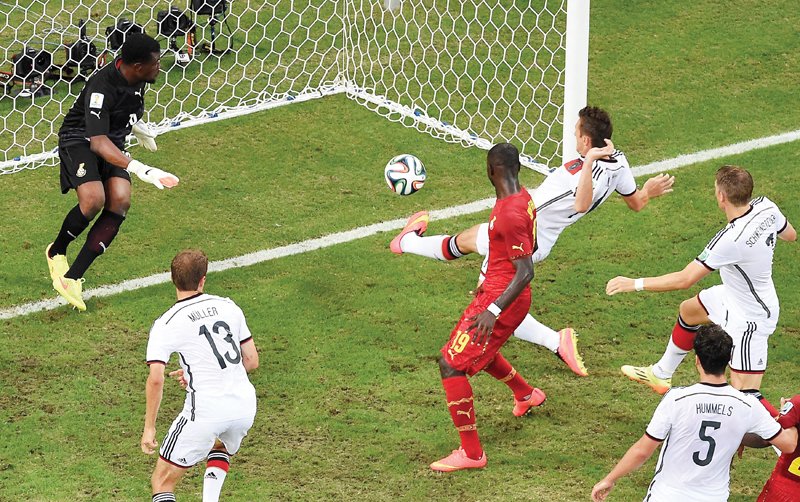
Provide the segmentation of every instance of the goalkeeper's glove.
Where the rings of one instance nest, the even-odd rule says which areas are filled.
[[[158,149],[155,140],[157,134],[148,127],[146,123],[140,120],[132,126],[132,132],[138,140],[140,144],[153,153]]]
[[[136,160],[131,160],[127,167],[127,172],[136,174],[143,181],[154,184],[158,188],[162,190],[165,186],[169,188],[176,186],[180,180],[176,176],[160,169],[146,165]]]

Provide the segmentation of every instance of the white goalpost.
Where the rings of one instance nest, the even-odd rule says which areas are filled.
[[[496,142],[509,141],[521,146],[523,164],[544,173],[551,167],[575,156],[573,129],[578,110],[586,104],[589,19],[589,0],[324,0],[179,0],[172,5],[156,0],[3,0],[0,4],[0,128],[0,175],[57,163],[57,133],[64,115],[82,88],[85,78],[101,65],[113,59],[124,32],[142,30],[162,41],[162,74],[146,95],[146,119],[159,133],[340,93],[382,116],[446,141],[487,149]]]

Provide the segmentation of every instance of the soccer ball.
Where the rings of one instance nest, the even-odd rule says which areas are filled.
[[[384,172],[386,182],[391,190],[400,195],[409,195],[414,193],[422,188],[426,179],[426,169],[420,160],[415,156],[408,154],[401,154],[391,159],[387,164]]]

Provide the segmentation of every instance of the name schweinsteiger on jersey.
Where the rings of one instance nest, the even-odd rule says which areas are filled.
[[[729,311],[753,321],[767,319],[776,322],[779,316],[779,303],[772,279],[772,267],[774,250],[778,235],[786,228],[788,222],[775,203],[765,197],[759,197],[750,201],[750,209],[743,215],[734,219],[715,235],[696,259],[710,270],[719,269],[722,282],[725,287],[724,300]]]
[[[191,420],[204,421],[217,421],[230,420],[250,416],[255,413],[256,401],[255,389],[250,382],[242,362],[241,344],[252,338],[242,310],[230,299],[202,293],[177,302],[155,322],[150,332],[147,353],[147,364],[158,362],[166,364],[173,353],[178,353],[180,365],[188,382],[183,414]]]
[[[649,502],[673,501],[694,501],[698,502],[727,501],[729,493],[729,473],[731,461],[745,433],[754,433],[766,440],[774,439],[781,431],[780,426],[755,397],[743,393],[726,384],[699,383],[688,387],[673,387],[664,397],[658,406],[646,431],[647,436],[663,443],[654,476],[645,499]]]

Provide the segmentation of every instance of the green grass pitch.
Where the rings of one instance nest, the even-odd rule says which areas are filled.
[[[689,166],[678,171],[675,191],[634,215],[617,196],[563,234],[550,257],[536,268],[532,313],[546,325],[576,327],[591,377],[579,380],[546,350],[512,338],[503,353],[530,382],[548,392],[547,405],[521,420],[511,416],[512,397],[504,386],[481,374],[473,380],[479,429],[490,463],[485,471],[435,475],[426,466],[457,446],[457,435],[447,413],[435,358],[468,300],[481,261],[474,256],[446,264],[388,252],[389,233],[208,276],[207,292],[232,297],[244,310],[261,354],[261,368],[251,376],[259,395],[259,413],[223,488],[224,500],[588,500],[591,488],[642,433],[660,397],[619,375],[619,365],[653,363],[664,348],[680,302],[698,291],[606,297],[604,283],[615,275],[655,275],[678,269],[696,256],[725,221],[713,198],[713,172],[725,162],[745,166],[754,174],[757,195],[768,195],[796,225],[800,220],[797,142]],[[163,193],[134,179],[132,210],[112,248],[87,273],[87,288],[163,272],[178,249],[200,246],[213,261],[406,216],[419,209],[442,209],[493,195],[483,168],[485,152],[443,143],[382,119],[341,95],[163,135],[156,154],[134,151],[136,158],[179,174],[181,186]],[[800,104],[795,82],[800,49],[792,1],[672,2],[597,0],[592,3],[589,101],[613,113],[616,143],[636,165],[799,128]],[[165,284],[88,302],[85,315],[63,308],[0,322],[0,432],[0,500],[147,500],[154,458],[143,455],[138,446],[144,414],[145,348],[150,323],[174,302],[174,289]],[[44,168],[0,178],[0,308],[53,297],[42,253],[76,199],[60,195],[57,169]],[[770,364],[762,390],[772,401],[800,392],[796,377],[800,342],[800,247],[780,241],[775,254],[774,277],[782,307],[780,324],[770,343]],[[397,197],[386,188],[380,171],[390,156],[410,152],[424,161],[430,175],[424,189],[410,197]],[[771,449],[747,452],[732,468],[731,501],[754,500],[777,459]],[[619,482],[610,500],[641,500],[653,473],[654,458],[635,474]],[[182,405],[182,390],[167,384],[158,424],[160,437]],[[429,233],[454,233],[486,218],[484,213],[431,222]],[[196,468],[178,485],[178,499],[199,500],[203,474]],[[676,373],[676,385],[690,384],[696,376],[690,359]],[[522,182],[535,187],[542,177],[526,170]],[[719,282],[717,273],[701,283],[703,288]]]

